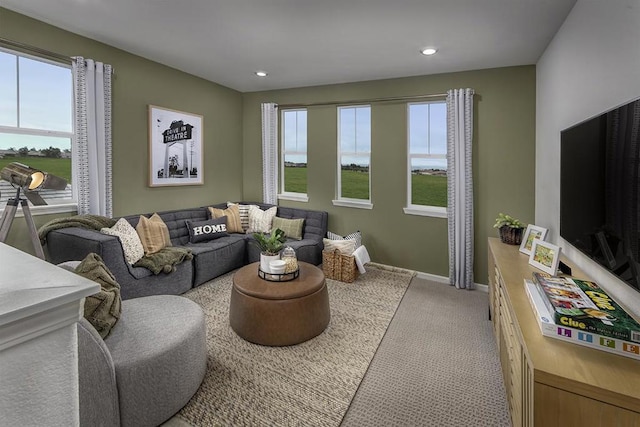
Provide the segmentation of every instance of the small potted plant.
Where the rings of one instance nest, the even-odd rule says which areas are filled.
[[[279,253],[283,248],[286,241],[285,234],[283,230],[276,228],[270,234],[256,233],[252,234],[254,238],[253,242],[258,245],[261,251],[260,268],[264,273],[271,273],[269,266],[269,261],[279,259]]]
[[[520,221],[512,216],[501,213],[500,212],[493,227],[499,229],[500,237],[503,243],[515,245],[520,245],[522,238],[524,228],[524,224]]]

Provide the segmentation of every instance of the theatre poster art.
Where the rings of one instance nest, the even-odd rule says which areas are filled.
[[[149,106],[149,187],[166,186],[195,185],[203,185],[203,116],[150,105]]]

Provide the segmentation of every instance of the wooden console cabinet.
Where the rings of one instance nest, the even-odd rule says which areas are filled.
[[[640,427],[640,361],[543,336],[535,319],[524,288],[523,278],[530,279],[532,271],[539,271],[529,265],[527,256],[519,252],[518,246],[503,244],[498,238],[489,238],[489,287],[490,311],[501,362],[504,380],[513,426],[533,426],[548,427],[557,426]],[[573,276],[588,278],[580,271],[573,267]]]

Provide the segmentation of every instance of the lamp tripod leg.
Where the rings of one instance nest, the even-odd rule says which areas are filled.
[[[45,260],[45,255],[38,235],[37,230],[26,199],[22,199],[21,204],[25,220],[27,224],[29,231],[32,243],[36,254],[39,258]]]
[[[17,208],[17,201],[14,199],[9,199],[6,205],[1,218],[0,219],[0,242],[4,243],[7,237],[13,221]]]

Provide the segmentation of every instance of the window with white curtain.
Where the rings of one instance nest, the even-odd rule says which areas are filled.
[[[0,47],[0,169],[12,162],[19,162],[66,179],[69,184],[65,190],[40,190],[39,194],[49,205],[55,204],[74,203],[72,187],[72,145],[74,138],[73,109],[73,83],[71,65],[64,64],[6,49]],[[15,196],[15,190],[5,181],[0,181],[0,203],[4,204],[8,198]]]
[[[283,110],[281,113],[282,117],[281,124],[281,186],[279,198],[299,200],[307,200],[307,109],[297,109],[295,110]]]
[[[408,123],[407,178],[408,187],[406,213],[423,215],[446,216],[447,196],[447,123],[446,101],[437,101],[408,103],[407,109]]]
[[[368,104],[363,106],[347,106],[338,108],[338,152],[337,199],[333,204],[345,206],[371,208],[370,162],[371,158],[371,108]]]

